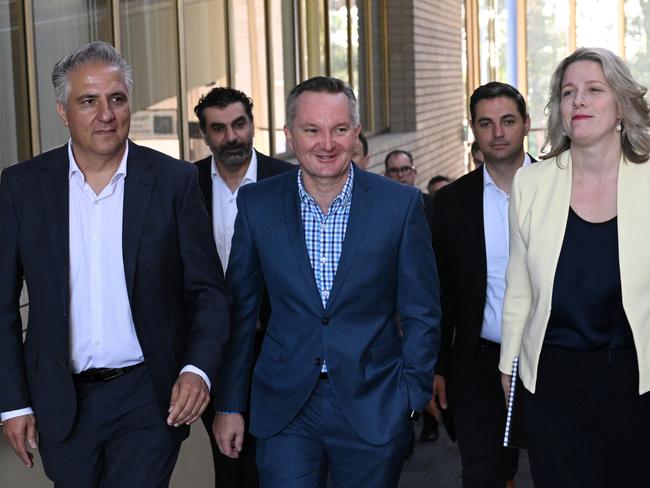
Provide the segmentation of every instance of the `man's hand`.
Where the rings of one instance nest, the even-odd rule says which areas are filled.
[[[440,375],[435,375],[433,385],[433,395],[427,407],[427,409],[431,414],[435,416],[437,420],[440,420],[440,413],[438,409],[438,406],[444,410],[448,408],[446,396],[446,385],[445,378]]]
[[[27,445],[33,449],[37,449],[37,441],[36,422],[33,414],[14,417],[3,422],[3,428],[5,437],[18,456],[27,467],[33,467],[33,454],[27,450]]]
[[[504,393],[506,409],[507,409],[510,392],[510,388],[511,384],[512,376],[504,373],[501,373],[501,382]]]
[[[209,402],[209,391],[205,382],[201,376],[191,372],[183,372],[178,378],[176,382],[173,386],[167,423],[176,427],[183,424],[192,424],[203,413]]]
[[[238,413],[230,413],[220,414],[218,413],[213,420],[212,431],[221,453],[228,457],[237,459],[242,449],[244,436],[245,423],[242,415]]]

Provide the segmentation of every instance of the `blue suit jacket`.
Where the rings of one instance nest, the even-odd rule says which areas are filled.
[[[253,374],[251,400],[251,433],[262,438],[272,436],[286,426],[306,402],[318,379],[322,360],[326,360],[330,379],[346,417],[365,440],[377,444],[385,443],[404,429],[409,410],[423,410],[431,396],[434,364],[439,342],[439,305],[437,273],[420,191],[356,168],[348,227],[336,275],[327,306],[323,309],[305,244],[297,185],[297,170],[241,188],[238,198],[238,213],[227,279],[233,294],[233,331],[215,397],[218,410],[243,411],[246,407],[246,385],[252,358],[253,339],[263,280],[267,282],[272,311],[261,353]],[[403,338],[398,327],[398,314]]]
[[[166,416],[173,385],[183,365],[194,364],[213,379],[228,336],[229,298],[219,264],[208,217],[199,196],[196,167],[130,142],[124,191],[122,247],[126,285],[137,336],[160,404],[161,415]],[[57,441],[65,438],[73,427],[77,406],[75,390],[68,362],[69,358],[69,162],[66,145],[4,170],[0,182],[0,354],[0,412],[31,406],[34,410],[40,434]],[[23,345],[19,307],[23,276],[26,280],[30,302],[27,334]],[[187,436],[188,429],[174,430],[179,437]]]

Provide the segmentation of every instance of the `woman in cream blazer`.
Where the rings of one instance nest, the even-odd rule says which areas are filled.
[[[510,386],[513,359],[519,356],[519,375],[525,388],[524,401],[531,468],[536,487],[599,487],[648,486],[645,445],[650,437],[650,223],[650,120],[645,88],[635,82],[621,58],[604,49],[580,49],[561,62],[552,78],[547,132],[545,161],[521,169],[514,178],[510,203],[510,255],[503,315],[500,365],[506,394]]]

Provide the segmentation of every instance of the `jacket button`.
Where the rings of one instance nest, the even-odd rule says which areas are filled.
[[[328,317],[323,317],[321,321],[322,324],[324,325],[328,325],[330,321],[330,318]]]
[[[314,364],[317,366],[321,366],[321,362],[322,362],[321,358],[318,358],[318,357],[314,359]]]
[[[69,367],[68,366],[68,362],[67,359],[63,358],[62,360],[61,358],[61,365],[65,368]]]

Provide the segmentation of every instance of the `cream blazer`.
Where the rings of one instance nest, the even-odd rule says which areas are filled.
[[[503,310],[501,354],[499,368],[503,373],[511,374],[513,357],[519,356],[519,374],[526,388],[534,394],[540,354],[550,314],[555,271],[558,262],[567,222],[571,191],[572,167],[570,152],[566,151],[557,157],[522,168],[515,174],[509,206],[510,256],[506,278],[507,284]],[[640,394],[650,391],[650,163],[632,164],[622,157],[619,169],[617,199],[619,257],[623,306],[631,327],[638,358]]]

